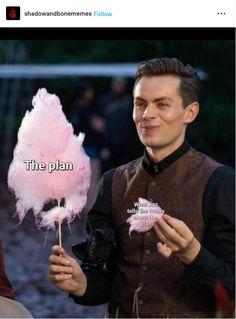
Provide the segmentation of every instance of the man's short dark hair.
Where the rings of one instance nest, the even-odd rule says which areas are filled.
[[[180,77],[181,81],[179,90],[180,92],[180,96],[182,97],[184,106],[185,107],[191,103],[199,101],[199,97],[201,89],[201,83],[196,71],[189,65],[184,65],[179,59],[175,58],[157,58],[145,61],[138,64],[136,73],[135,78],[135,86],[143,76],[148,76],[171,75],[175,75]]]

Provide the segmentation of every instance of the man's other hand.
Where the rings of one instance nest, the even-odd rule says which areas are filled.
[[[166,257],[169,257],[172,253],[176,253],[179,259],[186,264],[190,264],[195,259],[198,254],[200,250],[201,246],[197,239],[194,236],[192,232],[186,224],[182,221],[178,219],[172,217],[164,213],[162,217],[154,224],[154,228],[157,234],[161,241],[157,243],[157,251]]]

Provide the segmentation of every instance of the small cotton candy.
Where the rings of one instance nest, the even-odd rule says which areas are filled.
[[[160,219],[164,213],[165,212],[161,208],[157,203],[153,203],[145,199],[141,198],[139,198],[138,204],[138,208],[137,212],[127,219],[127,221],[130,225],[129,234],[133,231],[141,232],[145,232],[151,229],[158,219]]]
[[[55,229],[56,225],[55,226],[56,222],[62,222],[66,217],[68,221],[69,222],[73,221],[69,219],[73,216],[73,214],[71,215],[69,210],[63,207],[55,207],[48,211],[40,212],[39,216],[40,218],[36,220],[39,222],[40,222],[40,227],[46,228],[50,228]]]
[[[25,114],[18,132],[18,141],[14,151],[14,156],[8,172],[8,185],[10,189],[14,191],[17,200],[16,209],[21,223],[29,209],[32,209],[36,218],[37,226],[55,229],[55,221],[61,221],[65,219],[70,223],[76,215],[80,213],[87,200],[87,194],[90,184],[91,171],[89,158],[85,153],[82,145],[84,138],[84,134],[80,133],[79,136],[74,135],[72,126],[67,120],[62,110],[59,98],[54,94],[49,94],[46,89],[39,89],[33,100],[33,109]],[[60,213],[56,207],[48,212],[42,212],[44,204],[53,199],[60,201],[64,198],[65,203],[64,207],[60,208]],[[26,169],[26,165],[25,160],[33,160],[38,163],[45,163],[45,169],[39,170]],[[49,168],[51,163],[70,163],[71,169],[55,169],[50,172]]]

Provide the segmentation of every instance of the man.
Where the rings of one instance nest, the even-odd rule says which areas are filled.
[[[162,58],[146,61],[138,65],[134,90],[134,104],[133,117],[140,140],[145,146],[144,157],[105,173],[98,185],[93,204],[88,214],[87,230],[90,236],[87,242],[74,247],[73,250],[83,261],[80,268],[76,260],[67,255],[63,248],[54,245],[53,253],[50,257],[49,279],[59,288],[69,292],[77,304],[92,305],[109,302],[106,317],[184,317],[188,318],[199,317],[214,317],[216,309],[214,291],[215,283],[220,282],[232,297],[234,286],[234,175],[231,169],[218,163],[207,156],[192,149],[185,139],[187,125],[195,120],[199,110],[198,96],[200,89],[199,80],[194,70],[177,59]],[[158,204],[166,212],[150,231],[143,233],[134,232],[129,237],[128,213],[140,197]]]
[[[97,132],[97,136],[103,139],[103,143],[101,151],[102,167],[103,172],[109,169],[126,163],[135,158],[133,155],[138,153],[138,149],[137,144],[140,144],[135,133],[135,127],[132,118],[132,101],[131,96],[127,93],[128,83],[126,79],[121,77],[114,77],[112,80],[110,90],[101,96],[101,97],[98,101],[97,106],[92,119],[90,120],[93,127]]]

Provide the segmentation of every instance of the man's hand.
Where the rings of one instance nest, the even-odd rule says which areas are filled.
[[[192,232],[186,224],[182,221],[178,219],[172,217],[164,213],[161,218],[154,224],[154,228],[158,236],[162,242],[157,242],[157,249],[159,253],[168,258],[172,253],[176,253],[179,259],[186,264],[190,264],[196,257],[200,250],[201,246],[200,244],[194,236]]]
[[[62,290],[66,291],[76,296],[82,296],[85,292],[87,285],[87,280],[81,268],[75,259],[66,254],[63,248],[59,246],[53,246],[52,253],[49,257],[49,272],[48,276],[49,280],[57,287]]]

